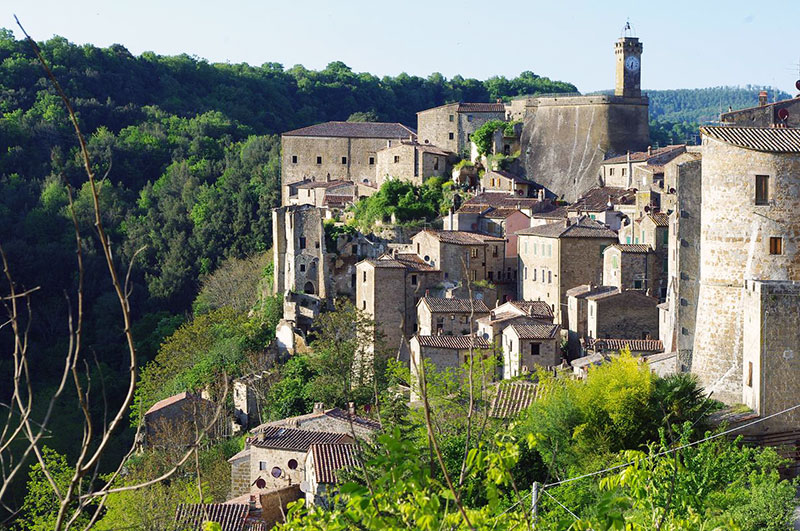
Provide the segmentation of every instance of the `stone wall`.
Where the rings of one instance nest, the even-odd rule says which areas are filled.
[[[418,141],[423,144],[429,143],[438,147],[446,151],[451,151],[455,153],[460,153],[458,133],[458,121],[457,112],[458,104],[454,103],[422,111],[417,113],[417,129]]]
[[[657,255],[651,251],[642,253],[636,252],[624,252],[618,248],[609,246],[603,253],[603,285],[614,286],[621,289],[639,289],[645,291],[650,290],[653,295],[658,295],[658,281],[660,264],[657,263]]]
[[[545,187],[550,192],[569,201],[574,201],[592,187],[598,184],[602,160],[629,151],[643,151],[649,143],[648,100],[599,95],[595,96],[542,98],[534,100],[534,104],[528,107],[521,138],[521,161],[527,176]]]
[[[422,184],[422,177],[418,172],[418,162],[417,158],[419,154],[413,145],[405,143],[398,143],[390,147],[383,149],[377,153],[376,176],[376,182],[379,187],[386,181],[392,178],[410,182],[416,185]]]
[[[800,155],[757,152],[703,137],[702,184],[701,275],[692,368],[707,392],[714,391],[715,397],[729,403],[741,402],[743,295],[744,280],[800,280],[800,256],[797,251],[800,238],[800,218],[796,215],[800,207]],[[755,205],[755,175],[769,175],[769,200],[767,205]],[[770,237],[782,238],[782,254],[770,255]]]
[[[366,260],[356,265],[357,276],[356,299],[358,307],[374,320],[376,324],[376,332],[380,335],[387,348],[396,350],[401,347],[406,317],[405,284],[405,268],[376,267]]]
[[[261,448],[251,445],[249,462],[250,470],[251,492],[256,493],[259,489],[252,483],[260,477],[267,483],[265,489],[271,490],[283,488],[299,484],[304,478],[304,464],[306,452],[302,451]],[[281,469],[281,476],[276,478],[272,474],[272,470],[275,466]],[[291,469],[289,465],[291,460],[296,461],[296,469]]]
[[[652,297],[647,296],[638,291],[626,291],[618,294],[588,299],[587,333],[590,337],[597,338],[642,339],[644,335],[648,335],[652,338],[658,338],[659,324],[658,300]]]
[[[800,380],[797,376],[800,370],[800,286],[797,282],[775,281],[749,281],[745,281],[743,300],[744,319],[743,336],[743,372],[740,376],[743,384],[742,402],[761,416],[767,416],[796,405],[800,397]],[[795,430],[800,422],[800,412],[794,410],[759,425],[761,431]]]
[[[768,127],[778,123],[784,123],[778,117],[778,113],[780,109],[786,109],[789,113],[788,120],[785,122],[788,127],[800,127],[800,98],[796,98],[779,102],[773,104],[733,111],[721,114],[720,120],[725,123],[754,127]]]
[[[274,293],[279,294],[289,291],[297,291],[315,295],[325,300],[329,292],[325,267],[325,243],[322,211],[309,205],[281,207],[273,210],[274,280]]]
[[[230,460],[231,470],[231,489],[228,496],[228,499],[234,498],[250,492],[251,479],[250,478],[250,467],[249,454],[246,454],[236,459]]]
[[[556,321],[564,328],[568,328],[569,324],[566,310],[567,306],[566,291],[577,286],[584,284],[600,285],[602,280],[603,266],[603,250],[617,240],[608,238],[560,238],[559,243],[560,269],[558,281],[558,301],[554,312],[560,320]]]

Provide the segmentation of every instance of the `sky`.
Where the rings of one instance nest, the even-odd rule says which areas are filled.
[[[276,61],[288,68],[299,63],[310,69],[321,69],[333,61],[343,61],[356,72],[369,72],[379,76],[405,73],[426,77],[434,72],[483,79],[499,74],[511,78],[526,70],[554,79],[573,83],[583,92],[614,88],[614,43],[628,19],[644,45],[642,60],[642,89],[698,88],[725,85],[769,85],[796,95],[795,83],[800,77],[800,0],[692,0],[653,1],[649,0],[446,1],[442,0],[304,0],[300,1],[112,0],[4,0],[0,5],[0,25],[21,34],[12,16],[16,14],[30,35],[40,42],[58,34],[75,43],[105,47],[117,42],[136,55],[148,50],[163,55],[189,54],[215,62],[248,63],[255,66]]]

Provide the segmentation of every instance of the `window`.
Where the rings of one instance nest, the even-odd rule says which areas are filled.
[[[298,462],[294,459],[290,459],[287,464],[288,468],[291,470],[296,470],[298,466]]]
[[[322,158],[321,156],[317,156],[316,159],[316,163],[319,164],[317,165],[322,164]]]
[[[448,135],[449,140],[453,140],[454,138],[454,134],[453,132],[449,132]]]
[[[292,158],[292,163],[296,164],[298,161],[298,157],[295,155],[293,155]]]
[[[532,280],[535,281],[536,281],[537,275],[537,269],[534,268],[532,271]],[[526,269],[526,274],[527,272],[527,267]]]
[[[755,205],[769,205],[769,176],[765,175],[755,175]]]
[[[472,248],[470,251],[470,256],[473,258],[477,258],[478,254],[478,249],[476,248]]]
[[[748,387],[752,387],[753,369],[753,364],[752,362],[748,362],[748,370],[747,375],[746,384]]]
[[[489,281],[493,281],[494,276],[492,271],[488,271],[487,274],[487,278]]]
[[[367,274],[365,270],[363,273],[363,282],[366,282],[367,280]]]
[[[523,276],[524,280],[527,280],[527,266],[525,266],[523,270]],[[535,268],[534,270],[534,275],[535,273]]]
[[[634,280],[634,289],[642,289],[642,280]]]
[[[373,157],[369,157],[369,165],[374,165],[375,163],[375,158]]]
[[[613,255],[611,260],[612,264],[611,264],[613,269],[617,269],[619,268],[618,257],[615,255]]]
[[[299,237],[299,248],[301,249],[305,249],[306,247],[306,238],[304,237]]]
[[[467,115],[467,120],[468,122],[472,122],[473,118],[473,116],[471,115]]]
[[[539,356],[540,354],[540,344],[538,343],[531,343],[530,346],[530,352],[531,356]]]
[[[589,305],[588,310],[589,315],[590,317],[593,316],[594,305]]]
[[[541,281],[544,282],[545,280],[545,270],[546,269],[542,268],[541,273]]]
[[[770,237],[769,242],[769,253],[772,255],[778,255],[782,254],[782,237]]]
[[[614,175],[614,169],[613,167],[609,169],[609,175]]]
[[[416,286],[417,284],[417,276],[416,274],[412,274],[411,277],[411,284],[412,286]]]
[[[624,177],[626,174],[626,168],[622,168],[622,176]]]
[[[348,157],[345,156],[341,157],[341,163],[344,165],[348,164],[347,163],[347,158]]]
[[[454,115],[452,114],[449,115],[449,120],[450,122],[454,122]]]
[[[534,243],[533,246],[533,254],[534,256],[538,255],[538,247],[539,247],[538,243]]]
[[[318,249],[320,248],[320,242],[318,241],[316,242],[315,243],[315,248]]]
[[[400,159],[401,158],[397,155],[395,155],[393,159],[394,164],[395,163],[399,163]]]
[[[362,310],[366,310],[367,306],[366,300],[363,300],[362,303]]]
[[[351,254],[356,255],[358,254],[358,245],[356,244],[351,246]]]
[[[493,257],[497,257],[498,255],[498,246],[494,245],[496,246],[493,246],[493,251],[492,255]]]
[[[471,273],[471,279],[472,281],[476,281],[477,279],[477,272],[474,270],[472,270]]]
[[[437,171],[439,170],[439,157],[434,157],[434,164],[433,169]]]
[[[273,467],[271,471],[271,475],[275,478],[279,478],[281,477],[283,472],[281,468],[279,467]]]
[[[262,461],[260,461],[259,464],[259,469],[260,471],[264,471],[267,470],[267,463]]]
[[[304,264],[300,264],[300,272],[305,272],[306,268],[306,265]]]
[[[552,272],[550,271],[548,271],[548,283],[552,283]]]

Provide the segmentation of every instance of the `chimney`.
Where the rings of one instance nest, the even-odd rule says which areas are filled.
[[[490,311],[490,320],[495,320],[495,316],[496,314],[494,310]]]
[[[613,205],[612,196],[610,195],[608,195],[608,199],[607,206],[609,210],[613,209]]]
[[[355,414],[355,409],[354,402],[348,402],[348,411],[349,415],[354,416]]]
[[[648,146],[647,150],[648,156],[648,157],[652,155],[652,146]]]
[[[254,494],[251,494],[249,497],[249,508],[250,510],[254,510],[256,507],[256,498]]]
[[[758,96],[759,106],[763,106],[767,105],[768,101],[768,95],[767,91],[763,90],[761,91],[760,91]]]
[[[315,413],[321,413],[325,410],[323,402],[315,402],[313,408],[312,412]]]
[[[449,210],[449,225],[448,230],[455,230],[453,225],[454,221],[454,210],[452,206]]]
[[[425,297],[429,297],[429,289],[426,289],[425,292]]]
[[[564,222],[565,229],[566,227],[567,229],[570,225],[570,219],[567,217]]]
[[[325,182],[329,182],[331,181],[331,177],[330,173],[327,173],[325,180]]]
[[[496,101],[496,103],[500,104],[501,102],[502,104],[502,100],[501,98],[497,98]]]

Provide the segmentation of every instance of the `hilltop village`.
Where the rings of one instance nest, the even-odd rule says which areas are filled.
[[[417,112],[417,123],[326,122],[282,134],[281,206],[273,211],[274,292],[283,298],[283,316],[276,331],[278,356],[286,357],[306,348],[318,319],[344,297],[373,322],[368,351],[386,350],[409,369],[412,380],[405,399],[414,407],[423,361],[440,370],[471,364],[473,353],[493,351],[500,361],[494,380],[514,380],[494,397],[492,414],[504,419],[530,403],[534,386],[530,377],[542,368],[562,378],[585,378],[592,369],[628,351],[657,374],[695,373],[706,394],[729,405],[744,404],[748,413],[729,421],[769,417],[800,401],[800,269],[797,209],[800,204],[800,98],[771,102],[763,92],[757,107],[726,112],[717,125],[702,126],[700,145],[650,145],[647,96],[641,89],[643,43],[626,35],[614,44],[616,82],[613,94],[568,94],[528,96],[505,103],[457,102]],[[261,425],[251,390],[254,375],[235,382],[234,399],[241,424],[251,429],[245,449],[231,458],[231,502],[207,505],[203,511],[250,521],[277,522],[287,502],[303,496],[309,504],[325,504],[340,470],[354,466],[357,439],[374,435],[381,424],[367,415],[318,404],[307,414]],[[442,217],[419,226],[400,227],[391,219],[380,220],[370,231],[331,231],[348,223],[354,204],[377,193],[386,182],[401,181],[420,186],[433,176],[451,181],[452,205]],[[765,444],[797,437],[800,413],[796,410],[758,424],[746,435]],[[148,412],[149,423],[206,405],[204,399],[185,393],[157,404]],[[178,521],[199,521],[202,506],[181,506]]]

